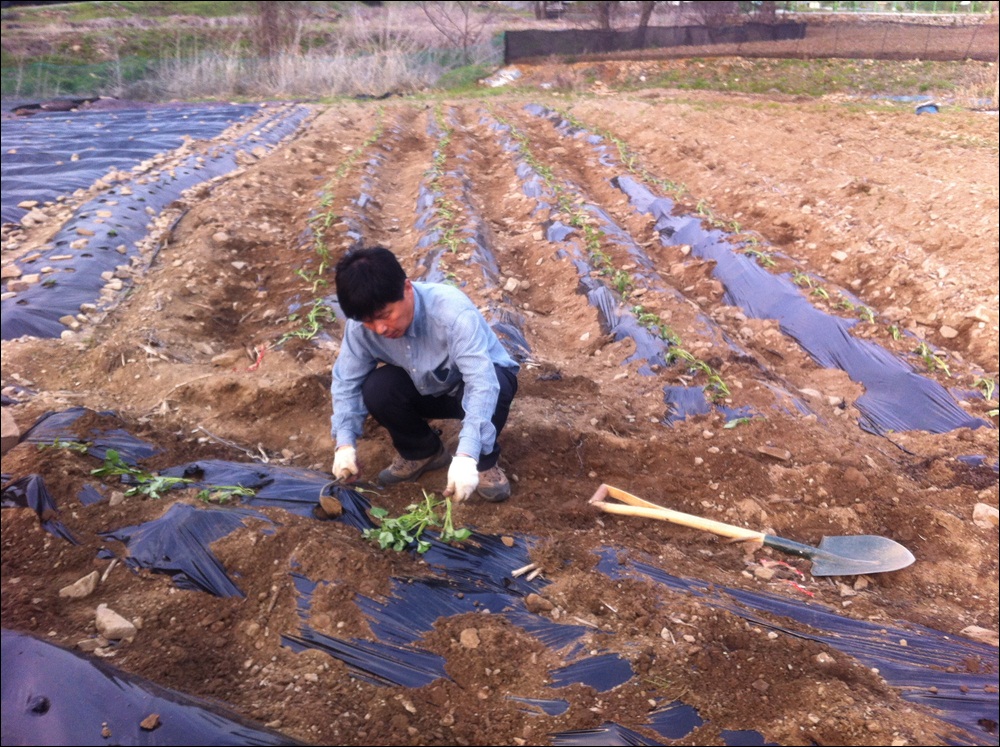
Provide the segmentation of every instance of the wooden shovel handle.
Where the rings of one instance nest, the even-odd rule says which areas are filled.
[[[588,502],[606,512],[621,515],[649,518],[666,521],[683,526],[706,531],[736,540],[762,540],[766,537],[764,533],[665,508],[644,500],[619,489],[602,484]],[[624,505],[605,502],[608,497],[617,499],[631,505]]]

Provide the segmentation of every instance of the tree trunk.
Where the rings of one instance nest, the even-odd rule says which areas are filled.
[[[545,20],[547,16],[546,9],[547,11],[547,2],[543,1],[536,1],[532,3],[534,12],[534,16],[536,20]]]
[[[601,2],[595,2],[595,13],[599,28],[603,30],[611,30],[612,27],[611,22],[612,2],[603,1]]]
[[[638,29],[638,41],[641,46],[645,46],[646,36],[646,32],[648,27],[654,10],[657,3],[654,1],[644,1],[640,3],[641,10]]]

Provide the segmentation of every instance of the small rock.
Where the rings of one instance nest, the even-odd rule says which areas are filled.
[[[770,581],[774,577],[775,573],[774,569],[762,567],[754,568],[754,576],[759,579],[765,581]]]
[[[146,731],[151,731],[159,727],[161,722],[159,715],[154,713],[148,716],[140,722],[140,728]]]
[[[7,408],[2,408],[2,446],[0,450],[4,456],[20,442],[20,431],[13,416],[9,412]]]
[[[758,679],[750,686],[754,689],[759,692],[764,693],[768,691],[770,686],[767,682],[762,679]]]
[[[520,281],[515,278],[509,278],[504,286],[504,291],[508,293],[513,293],[520,289],[521,285]]]
[[[86,653],[93,653],[100,649],[107,647],[109,645],[109,641],[102,637],[83,639],[77,643],[77,649]]]
[[[237,270],[240,271],[244,270],[248,266],[246,262],[239,261],[235,261],[230,264]]]
[[[460,635],[460,642],[463,647],[467,649],[476,649],[480,646],[481,640],[478,631],[473,628],[467,628],[462,631]]]
[[[138,630],[131,622],[112,610],[108,608],[106,604],[100,604],[97,609],[95,620],[95,624],[99,633],[109,640],[133,640]]]
[[[792,460],[792,453],[788,450],[766,445],[758,447],[757,452],[763,455],[771,457],[780,461],[788,462]]]
[[[1000,634],[996,631],[991,630],[977,626],[969,626],[960,631],[961,634],[969,638],[985,644],[990,645],[995,647],[1000,646]]]
[[[223,368],[230,368],[235,366],[245,359],[246,355],[243,350],[231,350],[215,356],[211,360],[212,366]]]
[[[821,652],[814,657],[814,661],[821,666],[828,666],[832,665],[836,663],[835,659],[825,652]]]
[[[513,548],[515,545],[515,541],[513,537],[507,536],[501,536],[501,540],[504,545],[509,548]]]
[[[977,503],[974,509],[973,520],[976,525],[982,528],[987,528],[997,527],[1000,522],[1000,510],[997,508],[984,503]]]
[[[536,614],[552,611],[556,607],[552,602],[537,594],[531,593],[525,599],[525,604],[528,610]]]
[[[100,575],[97,571],[93,572],[82,578],[70,585],[62,588],[59,592],[59,597],[74,599],[82,599],[91,595],[97,587],[99,581]]]
[[[22,209],[29,210],[33,209],[39,205],[38,201],[34,200],[26,200],[18,203],[17,207]]]
[[[4,280],[17,279],[21,278],[23,272],[17,266],[12,264],[4,266],[0,272],[0,279]]]
[[[939,332],[942,337],[946,339],[953,339],[959,336],[959,331],[949,326],[945,325],[939,328]]]
[[[230,238],[229,234],[225,232],[221,231],[213,234],[212,239],[213,242],[218,245],[223,245],[229,242]]]
[[[113,491],[109,498],[109,506],[114,507],[122,504],[125,500],[125,496],[124,492],[120,491]]]
[[[834,260],[839,263],[845,262],[849,257],[848,253],[843,251],[836,251],[831,254],[831,256]]]

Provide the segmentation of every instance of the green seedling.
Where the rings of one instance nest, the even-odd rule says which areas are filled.
[[[743,248],[743,254],[752,257],[762,266],[766,268],[774,267],[777,264],[770,254],[767,252],[758,248],[753,247]]]
[[[859,316],[861,320],[870,323],[874,323],[876,320],[875,312],[870,307],[864,306],[857,307]]]
[[[889,330],[890,334],[893,339],[897,341],[901,339],[902,335],[902,331],[898,325],[890,325]]]
[[[49,444],[39,444],[38,447],[39,450],[53,449],[70,451],[81,454],[87,454],[90,448],[89,444],[83,442],[69,441],[64,441],[58,438],[53,443]]]
[[[312,340],[321,331],[323,324],[330,323],[336,320],[336,312],[321,299],[315,299],[302,327],[297,330],[287,333],[278,341],[279,346],[290,339],[295,338],[306,340]],[[301,317],[297,315],[290,315],[289,320],[296,321]]]
[[[792,282],[801,287],[813,287],[813,282],[809,275],[799,270],[794,270],[791,276]]]
[[[124,462],[116,450],[110,449],[106,452],[105,463],[100,467],[91,471],[92,475],[99,477],[115,476],[132,478],[136,484],[125,492],[125,496],[143,495],[155,499],[161,498],[164,493],[178,486],[192,484],[192,480],[185,478],[166,477],[153,474],[131,466]]]
[[[753,418],[749,417],[740,417],[729,421],[724,425],[724,429],[734,429],[742,425],[748,424],[752,422]]]
[[[943,372],[947,377],[951,378],[951,373],[949,367],[942,357],[934,353],[926,342],[921,342],[914,351],[918,355],[922,358],[927,368],[932,371],[939,370]]]
[[[995,409],[989,411],[988,413],[988,417],[998,417],[999,414],[1000,416],[1000,409],[994,408]]]
[[[197,497],[204,502],[218,504],[228,504],[238,497],[252,497],[257,494],[254,490],[238,485],[234,486],[216,486],[199,491]]]
[[[621,270],[616,270],[612,277],[612,285],[623,298],[627,298],[631,293],[634,288],[631,277],[628,272]]]
[[[982,391],[985,399],[988,400],[993,400],[996,390],[996,383],[992,378],[980,377],[975,382],[974,386]]]
[[[380,526],[363,531],[363,537],[368,540],[377,543],[382,550],[391,549],[398,552],[404,551],[415,544],[417,553],[423,554],[431,548],[431,542],[423,538],[423,533],[427,528],[440,527],[439,538],[441,542],[461,542],[471,537],[471,531],[465,528],[455,529],[452,516],[452,502],[447,498],[440,500],[434,494],[423,491],[423,502],[409,505],[406,513],[398,517],[389,517],[387,509],[381,508],[372,508],[370,514],[380,522]],[[444,505],[444,516],[440,515],[439,508]]]
[[[817,296],[822,298],[825,300],[830,300],[830,296],[827,290],[821,286],[818,286],[812,289],[811,295]]]

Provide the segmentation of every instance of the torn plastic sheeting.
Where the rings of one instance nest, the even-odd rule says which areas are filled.
[[[86,408],[78,407],[60,411],[47,413],[38,419],[24,435],[21,441],[39,444],[53,444],[58,441],[65,442],[76,442],[85,441],[88,446],[87,454],[101,460],[105,460],[108,450],[115,450],[126,464],[135,467],[139,461],[155,456],[159,451],[155,446],[134,436],[119,428],[93,429],[85,436],[78,433],[73,426],[86,415],[94,415],[104,418],[119,420],[118,415],[111,411],[96,412]]]
[[[661,743],[647,738],[635,731],[611,722],[605,722],[600,728],[565,732],[551,735],[553,747],[665,747]]]
[[[495,576],[481,569],[473,571],[467,568],[446,568],[447,578],[393,580],[392,594],[382,601],[360,596],[354,601],[368,619],[371,629],[381,640],[397,645],[410,645],[432,631],[437,620],[463,614],[489,612],[503,617],[554,650],[560,650],[576,644],[594,631],[586,626],[561,624],[526,611],[523,597],[545,585],[536,583],[534,588],[526,582],[505,578],[508,569],[494,569]],[[500,559],[493,556],[494,563]]]
[[[654,375],[656,367],[664,368],[668,367],[666,352],[671,344],[640,324],[632,311],[621,312],[619,298],[594,276],[594,270],[578,243],[572,240],[576,230],[558,221],[548,221],[542,224],[549,242],[567,244],[569,248],[559,250],[559,257],[568,257],[576,269],[588,300],[598,311],[602,332],[612,335],[617,342],[630,337],[636,346],[634,352],[625,362],[641,362],[639,373],[646,376]],[[648,255],[626,231],[617,225],[607,212],[595,205],[587,205],[586,209],[597,218],[602,231],[613,241],[624,248],[642,270],[637,277],[641,285],[646,288],[669,294],[674,300],[685,301],[683,294],[665,283],[655,270],[655,264]],[[699,320],[704,324],[708,335],[716,338],[717,342],[726,344],[743,358],[752,360],[763,371],[761,364],[727,338],[724,332],[708,317],[700,316]],[[793,400],[800,411],[808,411],[807,407],[788,392],[779,392],[770,387],[778,399],[778,407],[784,401]],[[523,160],[518,160],[518,176],[523,179],[532,174],[537,176],[535,169],[529,166],[522,172]],[[527,105],[526,110],[539,116],[546,116],[549,110],[536,105]],[[753,412],[749,409],[743,409],[735,417],[745,417]],[[665,424],[671,424],[668,414]],[[704,397],[699,393],[691,397]]]
[[[609,549],[601,554],[598,569],[614,580],[639,575],[679,592],[694,594],[713,606],[760,625],[798,637],[818,641],[857,659],[869,668],[874,667],[889,684],[899,689],[903,699],[930,705],[938,719],[962,731],[969,744],[996,744],[984,739],[983,721],[994,720],[999,709],[996,648],[966,640],[958,640],[939,631],[910,623],[876,624],[844,617],[821,605],[793,600],[773,594],[743,591],[724,587],[709,587],[702,581],[675,577],[648,563],[633,560],[629,563],[634,571],[624,570],[619,551]],[[754,614],[754,610],[787,618],[812,627],[812,632],[781,627]],[[937,687],[938,693],[931,693],[930,687]]]
[[[38,475],[30,475],[3,487],[1,507],[5,509],[10,508],[29,508],[37,514],[42,527],[48,533],[76,545],[81,544],[69,529],[57,518],[59,511],[54,499],[46,487],[44,479]]]
[[[357,491],[333,485],[329,474],[300,468],[216,460],[204,460],[164,470],[160,474],[167,477],[181,477],[195,481],[189,486],[198,489],[216,489],[227,486],[239,486],[254,491],[254,495],[240,498],[244,505],[255,507],[277,507],[305,517],[311,517],[322,490],[337,497],[344,507],[344,514],[339,520],[361,530],[375,526],[366,513],[371,504]]]
[[[530,716],[539,716],[543,715],[553,717],[557,717],[563,715],[569,708],[569,703],[564,700],[552,700],[525,698],[511,696],[507,696],[508,700],[521,704],[523,707],[519,708],[520,712]]]
[[[914,373],[910,367],[879,345],[852,337],[847,330],[857,322],[836,317],[816,309],[787,277],[772,275],[751,258],[735,253],[720,231],[706,231],[698,218],[672,216],[672,201],[657,198],[644,186],[627,176],[619,176],[612,182],[627,195],[637,210],[651,214],[665,244],[688,244],[697,257],[715,262],[713,273],[726,288],[726,303],[739,307],[752,318],[778,319],[784,333],[793,338],[821,367],[842,369],[855,381],[865,386],[866,392],[854,404],[862,413],[861,427],[879,435],[894,431],[918,430],[941,433],[964,427],[976,428],[991,425],[965,413],[943,387],[932,380]]]
[[[96,745],[100,744],[143,745],[294,745],[301,743],[257,725],[214,702],[205,701],[162,687],[140,677],[126,673],[107,664],[26,635],[4,629],[0,634],[2,638],[2,719],[0,723],[0,741],[5,745]],[[159,725],[153,730],[143,729],[139,724],[152,714],[159,715]],[[101,733],[105,723],[110,736]]]
[[[724,730],[719,733],[727,747],[778,747],[778,743],[765,741],[764,736],[758,732],[750,730]]]
[[[82,505],[87,506],[94,505],[104,500],[104,496],[92,485],[85,485],[76,496]]]
[[[714,410],[721,414],[727,423],[744,418],[751,418],[760,415],[753,407],[747,406],[735,408],[709,402],[706,398],[704,389],[695,387],[667,386],[664,390],[664,401],[667,406],[667,414],[662,422],[666,425],[671,426],[688,418],[710,413]]]
[[[446,659],[426,651],[355,639],[350,641],[327,636],[310,629],[304,629],[301,636],[282,635],[282,643],[296,653],[311,649],[323,652],[345,663],[356,676],[374,685],[419,688],[430,684],[439,679],[451,680],[445,670]]]
[[[990,469],[995,473],[1000,472],[1000,462],[995,460],[991,462],[988,457],[981,455],[968,455],[955,457],[958,461],[972,468],[978,469],[981,468]]]
[[[50,265],[57,270],[46,275],[44,282],[34,284],[2,302],[3,327],[1,337],[5,340],[26,336],[45,338],[59,337],[67,328],[59,319],[79,313],[83,303],[98,303],[105,284],[104,273],[115,273],[120,265],[140,256],[137,246],[147,235],[147,224],[151,216],[159,213],[178,198],[184,190],[235,169],[237,165],[236,154],[241,148],[260,147],[269,142],[278,142],[300,125],[309,112],[304,106],[274,115],[253,134],[244,136],[225,146],[219,146],[203,158],[192,154],[182,164],[146,181],[134,180],[125,188],[112,189],[80,207],[52,239],[50,248],[42,252],[34,265],[40,267]],[[87,246],[79,250],[73,246],[83,236],[87,236]],[[74,253],[71,263],[53,258]],[[113,218],[98,217],[98,212],[114,212]],[[124,255],[116,247],[124,247]]]
[[[461,184],[461,193],[458,199],[470,218],[466,231],[471,237],[465,240],[474,246],[469,261],[473,265],[478,265],[482,271],[485,288],[500,291],[502,301],[490,301],[489,309],[492,317],[491,326],[505,348],[514,359],[522,363],[530,358],[531,349],[523,330],[524,316],[514,309],[510,300],[499,284],[500,268],[488,240],[488,229],[475,208],[471,198],[472,186],[471,181],[463,170],[454,170],[447,175]],[[437,244],[441,236],[435,202],[442,195],[432,191],[421,182],[418,195],[418,209],[423,211],[417,221],[417,227],[422,230],[429,229],[418,242],[417,248],[431,250],[418,259],[418,266],[425,268],[424,279],[431,282],[442,282],[446,280],[439,268],[440,258],[444,248]],[[431,133],[437,138],[442,134],[435,124]]]
[[[224,509],[198,508],[182,503],[174,503],[161,518],[143,524],[100,534],[102,538],[119,541],[127,547],[129,553],[121,560],[133,570],[146,569],[171,576],[179,589],[204,591],[219,597],[244,597],[243,593],[228,576],[225,569],[209,548],[210,544],[244,526],[247,519],[256,519],[271,524],[266,517],[256,512],[233,508]]]
[[[587,658],[558,669],[549,672],[552,681],[548,686],[554,688],[558,688],[578,683],[592,688],[601,693],[609,691],[623,684],[632,678],[634,671],[628,661],[617,654],[606,654]]]
[[[704,395],[704,391],[698,388],[679,386],[666,386],[664,390],[664,401],[667,406],[667,414],[664,420],[665,424],[671,425],[684,421],[688,418],[711,413],[711,406],[707,401]]]
[[[677,740],[683,739],[705,723],[695,708],[680,701],[674,701],[666,705],[658,707],[649,717],[649,726],[666,739]]]
[[[235,122],[245,118],[259,109],[254,105],[192,105],[188,104],[122,109],[112,111],[40,112],[30,117],[4,119],[0,124],[5,151],[2,166],[3,187],[2,218],[4,223],[17,223],[28,210],[17,206],[23,201],[52,202],[60,195],[87,188],[111,170],[127,170],[144,160],[182,145],[186,139],[207,140],[214,138]],[[100,148],[94,146],[94,139],[102,140]]]
[[[587,275],[581,275],[580,283],[591,305],[597,309],[603,333],[612,335],[616,342],[626,339],[632,339],[635,344],[635,351],[626,359],[624,363],[642,362],[639,369],[640,375],[651,376],[655,374],[652,366],[667,367],[666,354],[669,344],[640,324],[632,313],[621,311],[620,299],[606,286],[598,280]]]

